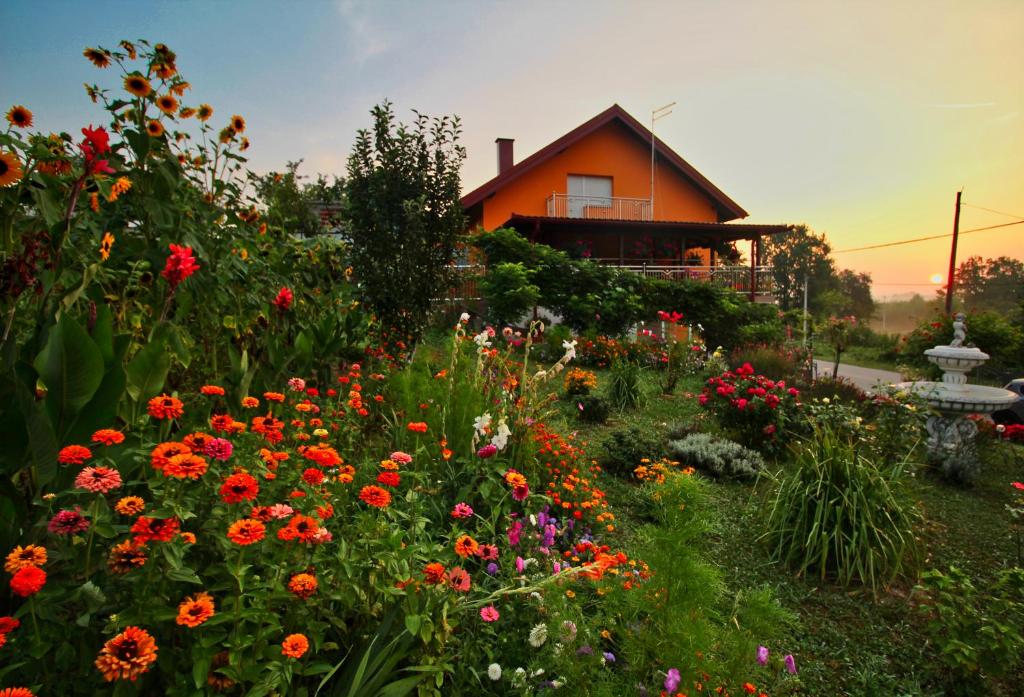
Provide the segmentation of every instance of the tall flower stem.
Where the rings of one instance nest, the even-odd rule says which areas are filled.
[[[98,502],[99,498],[97,495],[94,499],[90,508],[90,521],[89,534],[86,548],[85,569],[85,579],[88,580],[90,576],[92,551],[96,525],[96,518],[98,514]]]

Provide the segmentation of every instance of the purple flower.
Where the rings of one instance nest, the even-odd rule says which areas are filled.
[[[204,452],[207,456],[221,461],[225,461],[229,459],[233,451],[233,446],[231,442],[222,438],[215,438],[208,442],[204,448]]]
[[[787,654],[784,658],[785,667],[790,674],[796,674],[797,670],[794,658],[792,654]]]
[[[579,648],[576,652],[578,656],[593,655],[593,649],[588,645],[584,645]]]
[[[768,659],[769,655],[769,651],[767,647],[763,646],[759,646],[756,655],[758,663],[763,666],[767,664]]]
[[[488,575],[493,576],[498,572],[499,568],[498,564],[494,562],[490,562],[487,566],[485,570]]]
[[[667,671],[664,683],[665,690],[670,693],[675,691],[678,687],[681,681],[681,676],[679,670],[675,668],[671,668]]]
[[[610,652],[603,652],[602,655],[605,661],[609,663],[615,663],[616,659],[614,654]]]

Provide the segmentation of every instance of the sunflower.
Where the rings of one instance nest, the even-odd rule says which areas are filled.
[[[221,130],[218,137],[221,144],[226,144],[233,140],[236,134],[233,128],[229,126]]]
[[[184,81],[180,81],[169,87],[169,90],[174,94],[178,96],[182,96],[185,91],[191,88],[190,82]]]
[[[6,115],[7,120],[15,127],[24,128],[30,127],[33,123],[32,112],[24,106],[16,105],[11,108]]]
[[[214,112],[213,108],[208,104],[200,104],[198,108],[197,117],[199,120],[204,122],[211,118]]]
[[[240,143],[240,150],[243,151],[247,150],[250,146],[250,142],[247,137],[242,137]]]
[[[127,76],[124,80],[124,87],[130,93],[141,98],[145,98],[153,91],[149,81],[144,77],[137,74]]]
[[[91,61],[97,68],[107,68],[110,64],[110,52],[103,49],[87,48],[83,51],[84,57]]]
[[[157,76],[165,80],[174,76],[177,72],[175,64],[172,62],[164,61],[166,62],[157,63],[152,66]]]
[[[185,119],[190,118],[196,114],[196,109],[189,107],[183,107],[179,112],[179,117]]]
[[[232,129],[238,133],[244,132],[246,124],[245,120],[242,116],[238,115],[233,115],[231,118],[230,125]]]
[[[23,177],[23,173],[20,161],[14,152],[0,150],[0,188],[11,185],[19,181]]]
[[[146,125],[146,130],[149,135],[153,137],[161,137],[164,133],[164,127],[159,121],[153,120],[149,120]]]
[[[131,189],[132,184],[131,180],[126,177],[119,177],[112,186],[110,192],[107,197],[108,201],[112,202],[116,201],[121,194],[125,193]]]
[[[133,44],[125,39],[120,42],[120,46],[127,52],[129,59],[134,60],[137,56],[136,50]]]
[[[173,95],[168,94],[166,95],[158,96],[155,102],[158,108],[166,114],[173,116],[178,107],[178,102]]]

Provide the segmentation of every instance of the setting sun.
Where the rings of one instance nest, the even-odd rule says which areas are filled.
[[[942,284],[944,279],[942,275],[938,273],[931,275],[930,282],[934,284]]]

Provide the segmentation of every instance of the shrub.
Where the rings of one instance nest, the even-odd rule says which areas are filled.
[[[563,385],[567,395],[587,395],[597,387],[597,376],[591,371],[578,368],[572,368],[567,371],[564,378]]]
[[[785,338],[785,331],[782,322],[776,319],[772,319],[767,321],[757,322],[740,327],[738,337],[740,342],[747,344],[781,344]]]
[[[788,565],[801,574],[814,575],[823,580],[833,580],[847,587],[855,582],[869,586],[874,590],[913,569],[918,557],[915,526],[919,520],[919,512],[907,494],[903,477],[904,461],[889,468],[882,468],[857,439],[826,426],[819,426],[797,451],[794,467],[779,479],[770,498],[764,538],[771,548],[773,559]]]
[[[982,676],[999,676],[1013,673],[1024,656],[1024,569],[1018,567],[1002,569],[997,573],[995,582],[980,592],[970,577],[958,567],[951,566],[946,574],[936,570],[926,571],[917,590],[920,595],[919,608],[927,617],[926,632],[937,659],[951,674],[957,694],[980,694]]]
[[[763,457],[757,452],[732,441],[717,438],[707,433],[694,433],[681,440],[669,441],[668,448],[670,455],[685,464],[705,471],[717,477],[727,477],[744,478],[756,476],[764,465]]]
[[[621,360],[613,363],[609,376],[607,391],[607,397],[614,408],[621,411],[638,408],[645,401],[645,397],[641,380],[642,376],[640,367],[636,363],[626,360]]]
[[[761,374],[776,380],[795,382],[810,376],[811,353],[801,346],[795,345],[786,346],[778,344],[748,344],[735,349],[729,354],[728,361],[730,366],[740,366],[749,362]]]
[[[748,362],[733,371],[729,371],[710,379],[698,398],[700,405],[712,413],[722,428],[744,445],[762,450],[775,451],[782,446],[784,430],[794,417],[800,404],[795,400],[799,393],[796,388],[788,387],[785,382],[771,380],[762,375],[755,375],[753,368]]]
[[[578,417],[582,421],[586,423],[598,424],[602,424],[606,422],[609,415],[610,408],[607,400],[604,396],[595,394],[586,394],[572,400]]]
[[[868,399],[868,395],[850,380],[840,377],[834,379],[830,377],[821,377],[802,387],[801,392],[802,399],[806,402],[816,399],[840,400],[847,403],[856,404],[864,402]]]
[[[635,425],[616,429],[609,434],[602,444],[603,456],[601,460],[604,469],[614,475],[626,478],[630,476],[639,462],[644,459],[654,459],[660,457],[664,451],[664,444],[661,437]]]
[[[539,288],[530,282],[528,273],[522,263],[502,263],[489,268],[480,282],[480,288],[487,307],[488,316],[498,325],[511,325],[520,320],[529,310],[535,306],[540,298]]]
[[[968,313],[967,321],[967,344],[975,346],[990,355],[990,361],[973,371],[972,376],[993,379],[1000,383],[1015,376],[1014,371],[1024,364],[1024,331],[1000,314],[993,312]],[[907,336],[900,349],[900,360],[927,373],[932,379],[941,375],[938,369],[926,360],[924,351],[937,345],[948,344],[953,335],[951,318],[941,315],[923,323]]]

